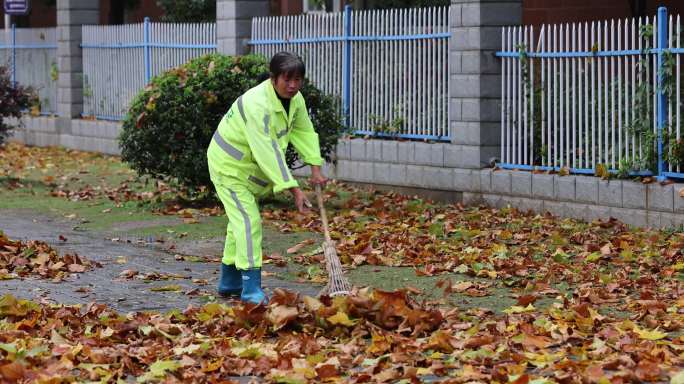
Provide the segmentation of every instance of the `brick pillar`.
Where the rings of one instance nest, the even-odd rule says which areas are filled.
[[[522,0],[451,0],[449,56],[449,76],[450,82],[449,101],[450,105],[449,122],[452,135],[453,152],[458,154],[449,165],[461,168],[479,168],[486,167],[492,159],[500,157],[501,81],[501,60],[494,55],[501,49],[501,26],[518,25],[522,22]]]
[[[99,1],[85,0],[57,0],[57,22],[58,44],[57,54],[58,76],[58,104],[57,108],[59,116],[64,119],[79,117],[83,110],[83,71],[82,50],[80,46],[82,39],[82,25],[99,24]]]
[[[265,16],[269,16],[270,12],[270,5],[268,0],[217,0],[217,43],[219,52],[228,55],[241,55],[249,53],[250,49],[247,43],[251,37],[251,19],[255,17]]]

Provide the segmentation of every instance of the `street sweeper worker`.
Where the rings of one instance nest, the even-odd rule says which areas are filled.
[[[287,52],[279,52],[270,61],[270,78],[246,92],[236,100],[220,122],[207,151],[208,165],[212,182],[225,209],[228,221],[218,292],[222,296],[240,296],[242,301],[258,304],[268,300],[261,286],[262,248],[262,226],[257,199],[271,192],[278,193],[287,191],[292,194],[296,208],[301,212],[307,212],[310,204],[288,167],[285,158],[286,149],[291,142],[304,163],[311,166],[310,184],[323,186],[327,181],[319,169],[323,162],[320,151],[318,136],[311,122],[304,99],[300,92],[305,73],[305,65],[297,55]]]

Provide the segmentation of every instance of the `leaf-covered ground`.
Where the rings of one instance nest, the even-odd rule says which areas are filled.
[[[0,279],[11,279],[16,277],[35,276],[42,278],[50,278],[54,282],[59,282],[71,273],[83,273],[95,267],[102,267],[98,264],[82,258],[77,254],[69,254],[61,255],[44,242],[38,241],[30,241],[26,243],[11,240],[0,231]]]
[[[263,377],[270,382],[295,383],[331,381],[336,382],[416,382],[423,380],[457,382],[630,382],[682,380],[682,341],[665,330],[646,328],[640,319],[620,320],[600,315],[595,308],[580,297],[559,300],[546,310],[537,312],[531,304],[514,307],[504,316],[497,316],[488,311],[428,308],[414,303],[402,292],[375,291],[360,291],[356,297],[329,299],[300,298],[284,291],[276,291],[268,307],[231,306],[215,303],[165,314],[143,313],[118,314],[96,303],[83,307],[48,307],[6,296],[0,299],[0,349],[2,353],[0,372],[4,379],[30,382],[85,381],[111,382],[136,378],[139,382],[161,380],[168,382],[217,382],[228,377],[251,375]],[[680,306],[676,304],[657,315],[663,323],[678,323]]]
[[[100,381],[123,379],[186,381],[212,381],[233,376],[253,375],[280,382],[375,382],[448,380],[454,382],[684,382],[679,372],[684,368],[684,292],[680,283],[684,278],[684,236],[681,232],[634,229],[612,220],[587,223],[505,209],[438,204],[398,194],[364,191],[334,183],[325,191],[338,253],[357,284],[405,289],[399,292],[362,291],[359,297],[321,301],[278,291],[268,308],[246,308],[219,302],[165,314],[117,314],[96,304],[83,308],[45,306],[5,297],[0,305],[0,375],[34,381],[41,375]],[[57,149],[30,148],[11,144],[0,150],[0,208],[26,208],[31,205],[77,220],[77,225],[99,230],[135,219],[171,217],[178,222],[171,234],[181,238],[199,238],[200,234],[219,236],[225,225],[220,208],[190,202],[166,184],[138,177],[114,158]],[[295,278],[323,282],[319,244],[320,221],[314,212],[304,216],[285,207],[285,201],[277,199],[263,203],[265,223],[296,239],[281,251],[267,254],[267,263],[292,266]]]

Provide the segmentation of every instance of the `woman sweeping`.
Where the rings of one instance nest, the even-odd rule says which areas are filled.
[[[287,52],[281,52],[272,57],[270,64],[270,78],[240,96],[221,121],[209,146],[207,154],[210,176],[229,219],[218,287],[218,293],[223,296],[240,296],[241,300],[257,304],[268,300],[261,287],[262,245],[262,227],[257,198],[272,192],[277,193],[287,190],[293,195],[296,208],[301,212],[306,212],[310,204],[286,165],[284,153],[291,142],[303,162],[311,166],[311,185],[324,185],[327,181],[319,169],[323,162],[320,152],[318,136],[309,117],[303,96],[299,93],[305,74],[304,62],[297,55]]]

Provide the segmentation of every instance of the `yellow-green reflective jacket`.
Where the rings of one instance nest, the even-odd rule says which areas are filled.
[[[235,101],[220,123],[208,148],[207,156],[212,180],[229,183],[237,181],[245,183],[254,194],[263,194],[272,189],[274,193],[297,186],[297,182],[292,176],[285,159],[285,153],[290,141],[304,163],[312,165],[321,165],[323,161],[320,152],[318,136],[314,129],[307,110],[303,96],[299,92],[291,99],[288,116],[276,93],[270,79],[249,90]]]

